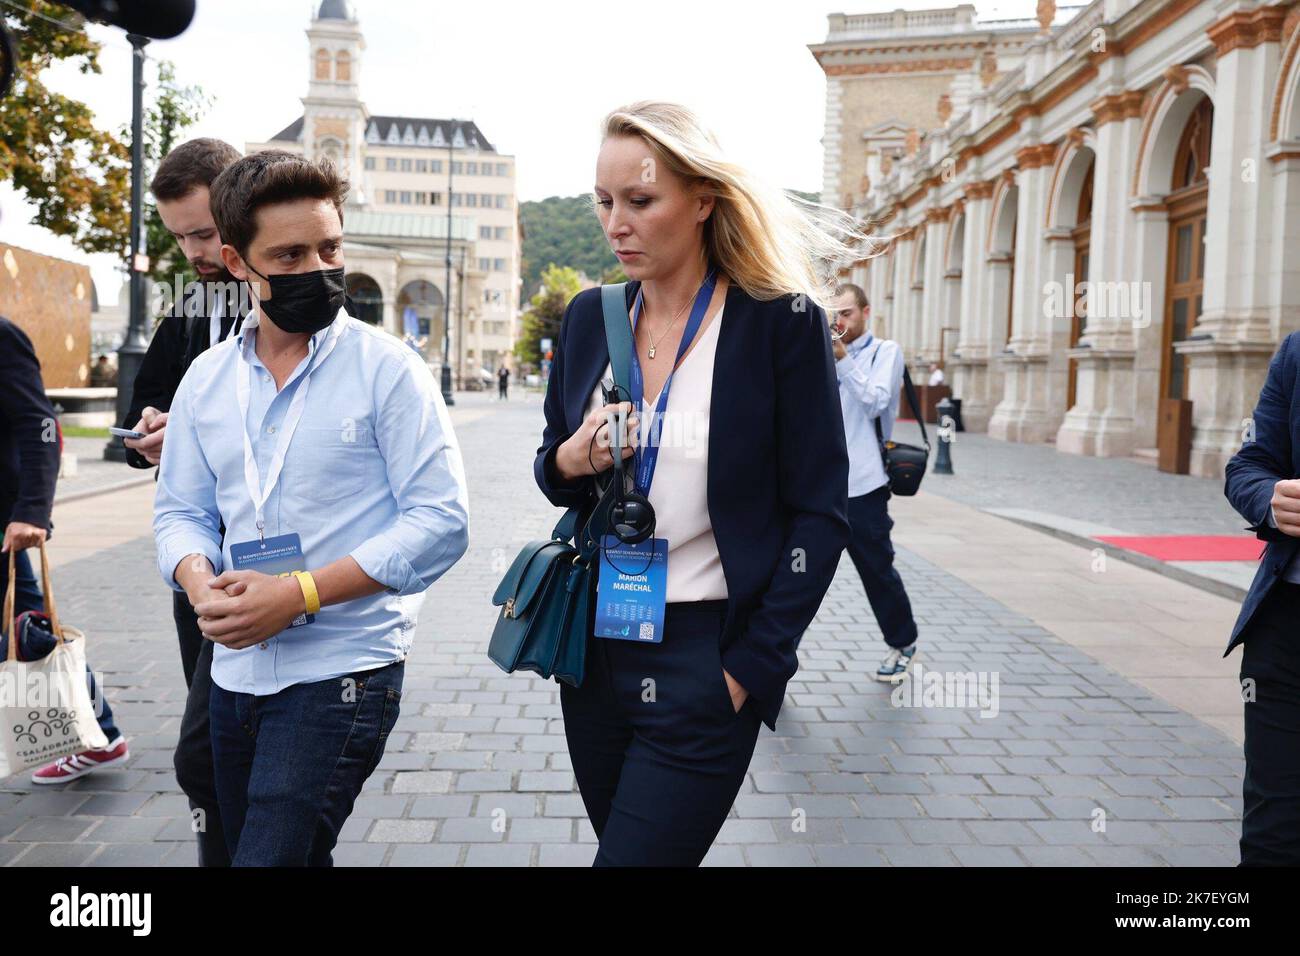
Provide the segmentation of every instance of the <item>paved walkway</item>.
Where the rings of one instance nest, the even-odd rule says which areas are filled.
[[[69,437],[64,440],[65,475],[60,478],[56,494],[56,501],[68,501],[113,490],[153,482],[153,469],[135,469],[124,463],[104,460],[103,454],[107,441],[101,438]],[[75,459],[75,463],[69,467],[69,459]]]
[[[994,440],[984,434],[960,432],[951,447],[954,475],[928,475],[928,491],[1126,560],[1240,602],[1248,589],[1264,546],[1225,499],[1223,478],[1202,478],[1161,472],[1151,463],[1136,459],[1100,458],[1060,453],[1051,444],[1024,444]],[[899,440],[919,443],[920,433],[914,421],[898,423]],[[1185,559],[1152,556],[1172,550],[1187,551]],[[1219,560],[1226,546],[1236,545],[1234,560]],[[932,425],[928,429],[932,444],[937,436]],[[1156,540],[1110,540],[1148,537]],[[1172,542],[1174,536],[1195,536]]]
[[[847,558],[799,650],[802,662],[775,734],[764,731],[737,803],[706,863],[730,865],[1017,865],[1232,864],[1240,812],[1239,714],[1206,712],[1198,679],[1232,692],[1232,661],[1220,662],[1222,627],[1232,603],[1118,561],[1097,570],[1084,550],[932,493],[893,503],[900,563],[921,626],[922,665],[957,686],[997,691],[985,705],[943,697],[923,677],[895,707],[890,689],[870,677],[885,647]],[[495,612],[488,595],[519,546],[548,531],[556,516],[532,485],[531,462],[541,429],[538,398],[499,404],[487,395],[465,395],[452,410],[470,474],[471,551],[430,591],[408,667],[401,715],[385,756],[346,826],[335,859],[340,864],[433,865],[589,865],[596,846],[569,768],[555,684],[526,675],[505,676],[484,656]],[[59,506],[56,580],[63,616],[88,631],[92,665],[102,671],[134,755],[128,768],[99,773],[52,793],[14,777],[0,784],[0,861],[9,864],[191,864],[194,858],[187,807],[169,770],[184,692],[166,592],[157,577],[148,525],[151,488],[142,487]],[[1107,647],[1132,645],[1136,620],[1147,643],[1159,641],[1167,686],[1154,688],[1131,653],[1102,662]]]

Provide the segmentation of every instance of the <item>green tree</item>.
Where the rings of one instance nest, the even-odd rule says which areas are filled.
[[[162,158],[185,138],[181,135],[196,123],[212,102],[198,86],[182,86],[176,81],[174,65],[168,61],[159,61],[157,81],[149,88],[155,95],[143,118],[143,148],[147,182],[151,180]],[[184,257],[173,237],[163,224],[152,196],[146,193],[145,214],[146,236],[145,250],[151,263],[150,276],[154,281],[171,284],[178,275],[182,284],[196,279],[197,275]],[[124,134],[128,139],[131,131],[125,130]]]
[[[13,91],[0,102],[0,181],[7,180],[36,207],[33,223],[68,238],[84,251],[125,253],[129,232],[129,153],[120,138],[95,126],[92,111],[83,103],[50,90],[41,80],[42,73],[57,61],[70,61],[83,73],[100,73],[98,45],[83,32],[70,30],[58,22],[68,17],[67,9],[39,0],[30,0],[26,10],[6,3],[0,11],[15,46],[15,79]]]
[[[620,265],[608,245],[588,194],[568,197],[556,196],[520,204],[520,217],[523,228],[521,303],[528,301],[542,280],[542,273],[547,264],[562,263],[593,279],[603,276],[609,269]]]
[[[541,274],[541,288],[533,296],[523,316],[521,335],[515,346],[515,354],[521,365],[536,367],[543,357],[540,346],[542,338],[550,338],[554,343],[558,343],[559,331],[564,312],[569,302],[582,288],[581,277],[575,269],[550,263]]]
[[[616,263],[606,270],[600,277],[599,281],[603,284],[615,284],[630,281],[620,261]]]

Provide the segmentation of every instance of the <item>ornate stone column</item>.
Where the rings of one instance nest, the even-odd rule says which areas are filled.
[[[1047,376],[1048,338],[1042,313],[1042,293],[1046,245],[1043,241],[1044,212],[1056,147],[1051,144],[1036,144],[1017,149],[1018,178],[1017,237],[1015,255],[1012,337],[1002,361],[1005,377],[1003,398],[995,410],[989,425],[989,435],[1000,439],[1024,442],[1044,441],[1056,431],[1048,412],[1048,385]]]
[[[1143,255],[1136,245],[1139,234],[1129,202],[1130,183],[1138,152],[1143,98],[1141,91],[1124,91],[1100,97],[1091,104],[1096,132],[1089,260],[1088,282],[1090,305],[1086,330],[1078,347],[1066,351],[1067,356],[1077,361],[1076,402],[1067,412],[1056,439],[1059,451],[1100,456],[1128,456],[1139,443],[1135,423],[1134,361],[1136,356],[1132,318],[1114,314],[1103,305],[1110,299],[1108,287],[1117,283],[1140,283],[1143,279]],[[1141,320],[1150,324],[1153,318],[1147,315]]]
[[[1276,287],[1270,272],[1273,255],[1273,178],[1265,168],[1273,83],[1279,69],[1281,28],[1287,11],[1277,6],[1234,11],[1206,30],[1216,47],[1214,122],[1207,210],[1203,311],[1187,340],[1174,346],[1188,364],[1188,394],[1193,404],[1192,475],[1219,476],[1227,460],[1241,445],[1241,421],[1252,413],[1278,334],[1273,318],[1281,304],[1272,300]]]
[[[985,431],[993,408],[990,391],[989,362],[993,348],[990,340],[991,328],[984,320],[987,310],[985,288],[990,271],[985,246],[993,185],[993,181],[976,181],[963,186],[965,223],[959,303],[957,312],[959,331],[952,372],[953,391],[962,401],[962,416],[965,427],[973,431]]]
[[[925,232],[925,260],[922,266],[923,285],[921,310],[922,322],[921,350],[924,364],[939,360],[941,356],[941,328],[943,324],[944,284],[945,265],[944,260],[944,240],[951,211],[949,207],[933,207],[926,208],[923,228]]]

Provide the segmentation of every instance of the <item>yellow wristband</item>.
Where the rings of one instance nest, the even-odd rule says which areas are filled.
[[[296,570],[293,575],[301,587],[305,600],[307,613],[314,614],[322,610],[317,589],[311,573]]]

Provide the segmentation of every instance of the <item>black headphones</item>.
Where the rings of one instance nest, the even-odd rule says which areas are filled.
[[[621,451],[625,438],[623,431],[627,421],[620,415],[616,420],[619,434],[611,436],[611,449],[617,448],[619,452],[611,454],[614,464],[615,497],[609,511],[609,531],[623,544],[637,544],[653,536],[656,525],[656,517],[653,507],[647,497],[634,490],[626,491],[625,470],[626,466]],[[603,388],[605,404],[618,404],[620,387],[616,384],[609,388]],[[634,452],[633,461],[637,460],[638,452]]]

